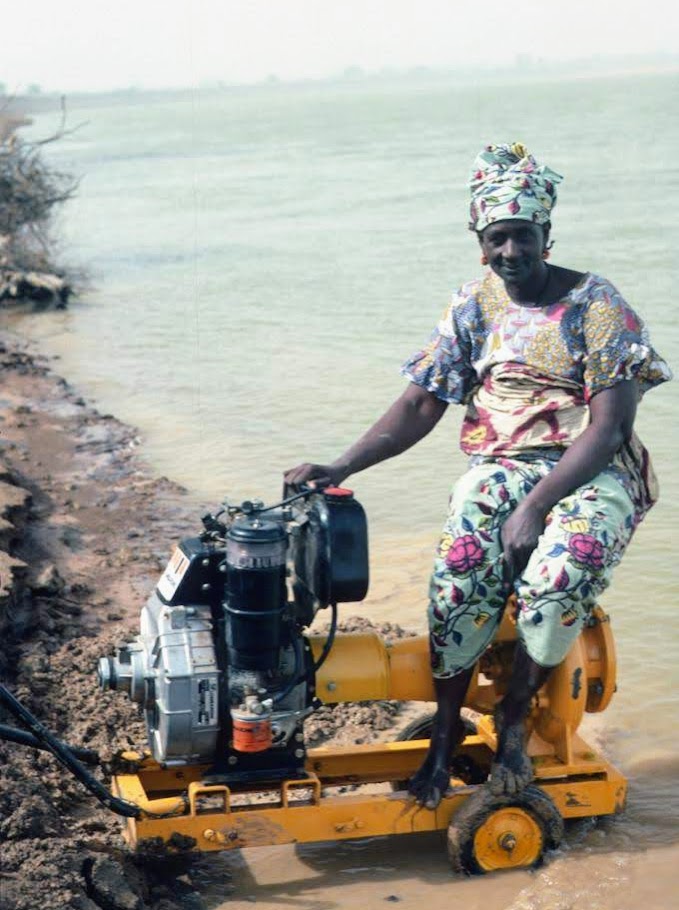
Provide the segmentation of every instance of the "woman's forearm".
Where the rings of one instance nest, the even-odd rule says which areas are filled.
[[[591,425],[564,453],[552,471],[538,483],[524,501],[525,506],[533,508],[545,516],[554,505],[571,492],[591,480],[607,467],[615,453],[625,440],[621,435],[609,436]]]
[[[525,507],[533,509],[544,515],[562,498],[589,481],[609,465],[615,454],[631,434],[635,413],[638,393],[635,381],[626,381],[596,396],[590,405],[591,423],[587,428],[564,453],[550,474],[540,481],[524,501]]]
[[[346,477],[402,453],[426,436],[438,422],[447,408],[447,404],[428,392],[411,383],[406,390],[366,433],[330,466],[340,472]]]
[[[438,422],[447,408],[447,403],[411,382],[404,392],[362,437],[330,465],[325,465],[305,462],[286,472],[284,478],[286,484],[296,486],[303,484],[341,484],[348,476],[399,454],[412,446],[429,433]]]
[[[508,579],[513,579],[524,569],[544,529],[546,517],[555,504],[572,492],[597,476],[611,461],[614,455],[631,434],[635,413],[638,392],[635,381],[626,381],[595,396],[590,403],[591,424],[564,453],[554,468],[542,479],[516,508],[504,524],[501,535]]]

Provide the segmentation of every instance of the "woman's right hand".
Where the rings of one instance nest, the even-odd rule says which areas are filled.
[[[309,463],[303,463],[284,473],[284,481],[286,485],[299,487],[304,484],[321,487],[330,486],[339,486],[348,475],[347,472],[335,466]]]

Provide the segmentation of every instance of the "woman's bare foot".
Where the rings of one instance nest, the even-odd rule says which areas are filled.
[[[408,788],[418,804],[428,809],[436,809],[449,788],[451,759],[466,734],[460,714],[464,699],[474,668],[472,666],[451,677],[434,677],[437,706],[428,752],[422,765],[409,782]]]
[[[423,763],[410,780],[408,786],[409,793],[414,797],[418,804],[428,809],[435,809],[450,789],[450,761],[456,749],[464,738],[465,732],[463,723],[458,719],[452,731],[439,731],[435,720],[428,753]]]
[[[450,773],[449,768],[429,763],[429,756],[409,783],[409,793],[414,796],[417,803],[427,809],[432,810],[436,809],[443,798],[450,791]]]
[[[498,706],[495,712],[495,723],[498,734],[498,747],[495,760],[492,764],[489,781],[490,790],[495,795],[512,795],[521,791],[532,781],[534,776],[532,763],[526,752],[526,733],[525,724],[523,720],[510,724],[504,722],[502,709]]]

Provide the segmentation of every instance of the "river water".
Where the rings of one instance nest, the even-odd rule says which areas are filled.
[[[140,427],[146,456],[157,470],[186,485],[197,505],[254,496],[271,499],[280,492],[282,471],[302,460],[331,460],[371,423],[404,387],[397,367],[427,336],[453,288],[479,272],[477,243],[466,229],[466,174],[476,150],[488,141],[520,140],[565,177],[554,219],[554,263],[609,276],[650,325],[656,346],[677,370],[679,322],[676,316],[677,259],[674,253],[679,132],[675,111],[679,75],[666,73],[555,81],[519,79],[471,86],[440,78],[253,88],[206,93],[81,101],[70,120],[86,124],[45,151],[56,165],[82,177],[80,191],[61,219],[65,258],[89,271],[91,287],[67,311],[2,317],[62,360],[59,370],[105,410]],[[675,537],[679,484],[675,453],[679,442],[675,388],[669,383],[646,396],[637,425],[654,458],[663,497],[639,531],[603,602],[612,613],[619,658],[619,690],[608,712],[589,721],[590,734],[631,779],[630,806],[624,818],[571,830],[566,848],[545,870],[451,884],[442,845],[435,839],[265,851],[223,860],[239,888],[263,907],[326,908],[382,905],[388,896],[444,908],[457,898],[469,908],[532,910],[662,908],[670,904],[679,865],[679,579]],[[360,612],[422,630],[427,573],[450,485],[465,466],[456,444],[460,417],[452,408],[434,433],[411,452],[351,480],[368,513],[371,532],[372,593]],[[45,136],[56,123],[56,115],[41,114],[32,133]],[[221,901],[219,879],[210,885],[215,906]]]

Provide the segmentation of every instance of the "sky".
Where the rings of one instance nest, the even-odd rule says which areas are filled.
[[[213,83],[252,83],[274,75],[284,80],[325,78],[356,65],[369,72],[390,68],[512,65],[519,54],[550,62],[602,55],[679,53],[679,5],[672,0],[504,0],[115,0],[105,5],[93,0],[27,0],[12,4],[3,14],[3,47],[0,59],[0,81],[10,93],[24,92],[31,83],[47,91],[79,91],[124,88],[192,87]]]

